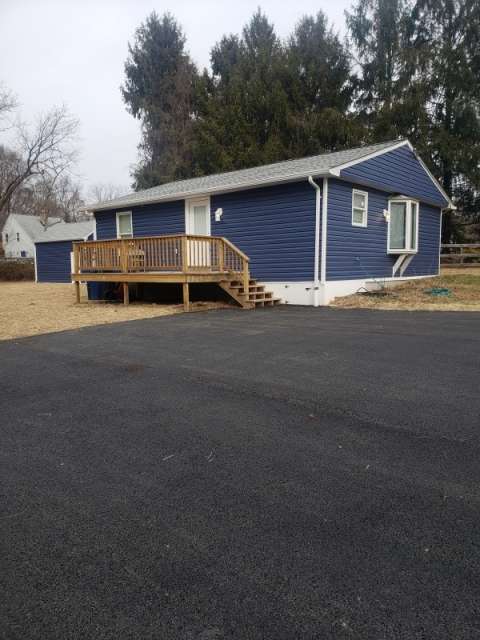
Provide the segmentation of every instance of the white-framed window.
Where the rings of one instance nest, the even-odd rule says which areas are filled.
[[[117,212],[116,216],[117,238],[133,238],[132,211],[127,211],[125,212]]]
[[[16,238],[17,242],[20,242],[20,234],[18,231],[16,234]]]
[[[368,192],[353,189],[352,194],[352,226],[367,227],[368,215]]]
[[[394,198],[389,200],[388,219],[388,253],[398,254],[401,253],[416,253],[418,249],[419,206],[418,201],[406,198]]]

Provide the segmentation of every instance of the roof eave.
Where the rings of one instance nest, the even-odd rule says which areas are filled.
[[[302,179],[307,180],[310,175],[317,177],[327,177],[329,174],[328,170],[318,172],[293,174],[279,178],[253,181],[240,184],[230,187],[213,187],[202,190],[193,190],[181,192],[164,196],[138,200],[127,201],[124,203],[112,201],[109,203],[102,203],[98,206],[96,205],[83,207],[80,211],[93,213],[113,209],[122,209],[135,206],[143,206],[149,204],[155,204],[161,202],[180,200],[193,197],[199,197],[215,194],[219,194],[245,190],[251,188],[256,188],[297,181]]]

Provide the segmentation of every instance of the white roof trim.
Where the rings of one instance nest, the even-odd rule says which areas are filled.
[[[340,177],[340,172],[345,169],[360,163],[371,159],[389,152],[396,150],[397,149],[408,144],[413,151],[413,148],[408,140],[403,140],[385,149],[378,150],[360,158],[338,165],[331,169],[330,168],[330,172],[333,176]]]
[[[364,162],[383,154],[388,153],[404,146],[408,146],[427,174],[441,195],[446,199],[449,206],[447,207],[456,210],[455,206],[448,195],[444,190],[438,181],[433,175],[419,155],[409,140],[402,140],[397,144],[390,147],[373,152],[364,157],[347,162],[330,169],[330,174],[335,177],[341,177],[341,171],[350,167]]]

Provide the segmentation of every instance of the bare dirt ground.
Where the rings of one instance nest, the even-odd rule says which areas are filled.
[[[459,269],[450,268],[443,270],[440,276],[426,279],[413,280],[387,289],[384,295],[378,293],[374,294],[367,294],[359,293],[336,299],[330,306],[345,308],[362,308],[392,310],[421,310],[430,311],[434,310],[455,311],[480,311],[480,266],[479,268]],[[449,295],[434,296],[428,293],[431,288],[449,289]]]
[[[0,340],[61,331],[95,325],[106,324],[173,314],[183,312],[183,305],[137,304],[126,306],[120,304],[75,304],[73,285],[65,284],[41,284],[29,282],[0,282]]]

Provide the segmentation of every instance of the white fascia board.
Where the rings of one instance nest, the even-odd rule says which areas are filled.
[[[358,159],[342,164],[330,169],[330,175],[333,177],[340,177],[341,171],[355,165],[359,164],[376,157],[395,150],[404,146],[408,146],[437,189],[446,200],[448,204],[448,209],[456,210],[456,207],[451,200],[438,181],[433,175],[415,149],[409,140],[403,140],[391,146],[374,152]]]
[[[413,152],[413,148],[408,140],[402,140],[397,143],[395,143],[388,147],[378,150],[366,155],[351,161],[339,165],[329,170],[332,176],[340,177],[340,172],[343,170],[379,156],[392,151],[403,146],[408,145]]]

